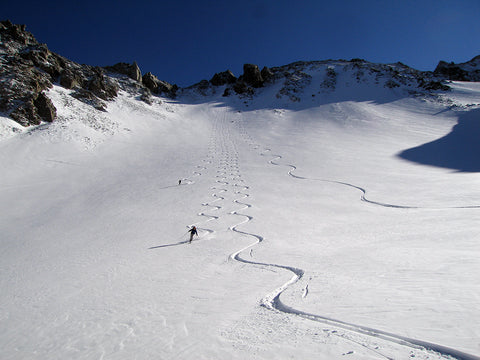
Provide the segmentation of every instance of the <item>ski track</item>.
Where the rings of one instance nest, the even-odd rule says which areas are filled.
[[[460,360],[480,360],[480,357],[441,345],[406,337],[380,330],[294,309],[281,301],[280,297],[283,292],[303,278],[305,271],[297,267],[255,261],[244,258],[240,255],[250,249],[249,254],[253,258],[253,248],[265,240],[263,236],[238,229],[252,220],[251,216],[241,212],[253,206],[245,201],[249,196],[249,186],[245,185],[240,173],[238,163],[238,154],[235,143],[226,120],[227,108],[222,119],[215,119],[212,138],[207,157],[203,162],[210,165],[216,163],[215,185],[210,188],[213,192],[210,196],[216,199],[200,204],[212,208],[211,210],[217,212],[221,210],[222,206],[213,203],[225,201],[225,197],[220,195],[228,192],[231,187],[233,194],[240,196],[231,201],[241,207],[228,213],[243,218],[241,222],[227,228],[236,233],[253,238],[254,242],[229,255],[229,259],[246,264],[258,266],[265,268],[274,268],[284,270],[293,274],[289,280],[279,287],[269,293],[260,301],[260,305],[266,309],[300,317],[302,318],[340,328],[349,332],[379,339],[395,344],[412,348],[421,351],[431,351],[442,356],[451,357]],[[272,150],[267,147],[258,155],[274,157],[267,162],[272,165],[289,167],[288,175],[297,180],[304,180],[328,182],[356,189],[361,192],[361,201],[378,206],[400,209],[437,209],[424,207],[399,205],[384,203],[367,199],[365,189],[359,186],[341,181],[303,177],[292,173],[298,169],[295,165],[278,163],[283,157],[278,154],[271,154]],[[336,331],[323,330],[357,344],[376,354],[388,359],[392,358],[380,352],[378,347],[341,334]],[[202,211],[196,214],[207,219],[193,223],[199,230],[214,233],[212,229],[198,227],[197,225],[220,219],[221,215],[213,215]],[[255,143],[246,131],[241,123],[235,122],[239,132],[254,151],[262,147]],[[191,175],[196,177],[201,176],[203,170],[208,170],[207,166],[198,165]],[[154,247],[150,249],[187,244],[190,241],[182,241],[178,243]],[[468,206],[446,207],[450,209],[459,209],[480,208],[480,206]],[[185,178],[186,185],[194,185],[196,181]],[[302,298],[308,297],[308,283],[303,292]]]
[[[283,303],[280,298],[281,294],[288,288],[298,282],[305,274],[305,270],[290,266],[252,261],[241,257],[242,253],[250,249],[250,256],[252,256],[252,248],[262,242],[264,238],[260,235],[239,230],[238,227],[251,221],[253,217],[240,212],[253,206],[251,204],[239,201],[250,196],[246,192],[236,191],[235,193],[243,196],[233,201],[237,204],[243,206],[239,209],[232,211],[231,214],[243,217],[243,221],[229,228],[234,232],[254,238],[254,242],[230,255],[230,259],[247,264],[286,270],[293,274],[291,279],[265,296],[260,302],[261,306],[273,311],[279,311],[286,314],[290,314],[310,320],[334,326],[355,333],[384,340],[388,342],[415,349],[431,351],[444,356],[453,357],[460,360],[480,360],[480,357],[465,353],[461,351],[441,345],[406,337],[381,330],[351,323],[315,314],[304,312],[293,308]],[[370,200],[366,198],[366,190],[359,186],[345,182],[325,179],[312,179],[293,174],[297,167],[291,164],[280,164],[274,161],[282,159],[282,155],[269,155],[274,157],[267,162],[273,165],[290,167],[288,175],[299,180],[312,180],[333,183],[357,189],[362,193],[361,200],[374,205],[391,208],[404,209],[416,209],[421,207],[390,204]],[[240,132],[255,151],[262,147],[254,142],[240,123]],[[391,358],[378,351],[378,347],[372,348],[365,344],[342,336],[347,340],[355,342],[371,351],[388,359]],[[479,208],[480,206],[462,206],[453,208]],[[272,152],[267,148],[259,155],[270,156],[265,152]],[[308,296],[308,284],[303,293],[303,297]],[[250,187],[242,185],[242,191],[246,191]]]
[[[443,207],[432,207],[410,206],[401,205],[385,203],[380,202],[367,199],[366,194],[367,190],[357,185],[346,182],[334,180],[325,179],[311,178],[299,176],[292,173],[297,170],[297,166],[290,164],[280,164],[274,161],[284,158],[280,155],[276,154],[266,154],[266,152],[271,152],[271,149],[267,148],[259,155],[264,156],[271,156],[274,158],[267,162],[277,166],[282,166],[291,167],[287,174],[296,179],[301,180],[305,180],[318,181],[332,183],[341,185],[356,189],[361,192],[361,201],[363,201],[374,205],[391,208],[404,209],[428,209],[432,210],[447,209],[471,209],[480,208],[480,205],[459,206]]]

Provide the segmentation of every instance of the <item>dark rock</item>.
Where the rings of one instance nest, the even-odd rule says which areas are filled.
[[[225,88],[224,93],[222,95],[223,97],[227,97],[231,95],[231,88],[227,88],[229,87]]]
[[[476,56],[471,60],[467,62],[458,64],[453,63],[448,63],[444,61],[440,61],[435,70],[434,69],[434,74],[442,77],[449,80],[460,81],[480,81],[480,56]]]
[[[0,95],[1,99],[0,104],[1,110],[23,126],[35,125],[40,123],[43,119],[38,113],[34,102],[41,92],[50,88],[57,69],[55,61],[51,58],[52,54],[45,45],[39,44],[31,34],[25,30],[25,25],[14,25],[8,21],[2,21],[0,28],[0,49],[2,53],[0,60]],[[46,119],[50,118],[45,112]],[[16,79],[11,82],[7,79]]]
[[[429,80],[431,81],[424,81],[422,78],[420,82],[419,81],[419,86],[426,90],[431,91],[439,91],[437,90],[443,91],[447,91],[452,89],[447,85],[446,85],[441,81]]]
[[[260,71],[258,66],[253,64],[244,64],[243,69],[244,70],[243,79],[247,84],[257,88],[262,86],[264,82],[264,79],[263,79]]]
[[[157,77],[155,76],[150,72],[147,73],[142,76],[142,81],[145,86],[152,92],[154,93],[157,91],[158,87],[157,81],[158,81]]]
[[[37,112],[32,99],[28,99],[30,100],[24,102],[13,110],[10,114],[10,117],[21,125],[24,126],[37,125],[41,123],[41,119]]]
[[[249,86],[248,85],[246,82],[241,79],[238,79],[236,83],[234,84],[233,89],[237,94],[241,94],[252,95],[254,92],[253,88]]]
[[[144,75],[142,79],[143,83],[152,93],[157,94],[165,94],[171,97],[175,97],[178,86],[176,85],[172,85],[167,82],[160,80],[154,75],[150,71]]]
[[[435,74],[446,78],[450,80],[459,81],[467,81],[467,77],[468,75],[466,71],[464,70],[459,66],[455,64],[450,64],[444,61],[440,61],[435,70],[434,71]]]
[[[264,82],[267,82],[274,78],[274,74],[272,71],[272,70],[265,66],[262,70],[261,72],[261,76]]]
[[[130,64],[121,62],[116,64],[112,66],[107,66],[104,68],[108,71],[121,74],[126,75],[130,78],[138,82],[142,82],[142,75],[140,70],[136,62],[133,62],[133,64]]]
[[[89,80],[87,84],[87,90],[91,91],[94,95],[95,94],[101,98],[103,98],[102,91],[103,93],[104,88],[102,80],[100,77],[96,76]]]
[[[90,91],[101,99],[106,100],[111,100],[117,96],[118,92],[118,85],[109,78],[104,76],[102,68],[95,67],[93,75],[87,83],[86,89]]]
[[[39,95],[34,101],[35,108],[37,113],[42,120],[48,122],[52,122],[55,120],[56,116],[56,109],[51,100],[42,92]]]
[[[105,103],[101,100],[91,91],[86,89],[80,88],[72,94],[73,97],[89,105],[90,105],[96,109],[102,111],[106,111],[107,107]]]
[[[105,109],[105,105],[100,99],[108,101],[117,96],[118,90],[118,81],[105,75],[102,68],[78,64],[50,51],[46,45],[38,43],[32,34],[26,31],[25,25],[14,25],[8,21],[2,21],[0,25],[0,79],[15,79],[15,81],[0,81],[0,109],[17,122],[25,126],[34,125],[42,121],[53,121],[56,115],[56,111],[51,102],[43,92],[52,87],[52,83],[59,81],[61,86],[70,89],[75,89],[75,96],[98,109]],[[139,68],[135,63],[129,67],[131,74]]]
[[[220,73],[216,73],[210,81],[211,84],[215,86],[220,86],[228,84],[233,84],[235,83],[237,79],[234,75],[230,70],[225,71]]]
[[[16,25],[12,24],[9,20],[1,21],[2,28],[0,29],[2,42],[14,41],[22,45],[33,45],[38,43],[32,34],[26,31],[26,25]]]
[[[59,56],[49,51],[47,46],[44,44],[37,44],[25,47],[19,54],[23,59],[28,60],[36,67],[40,69],[49,75],[50,75],[50,81],[55,82],[58,78],[62,70],[62,66],[64,63],[63,59]]]
[[[82,81],[80,76],[76,75],[72,71],[68,70],[64,70],[60,75],[60,77],[59,81],[60,85],[67,89],[72,89],[80,86]]]
[[[210,88],[210,84],[209,81],[204,79],[205,80],[202,80],[198,83],[195,85],[197,89],[202,90],[206,90]]]
[[[150,105],[154,104],[153,103],[152,95],[150,90],[147,88],[143,88],[142,95],[141,93],[140,99],[144,102]]]

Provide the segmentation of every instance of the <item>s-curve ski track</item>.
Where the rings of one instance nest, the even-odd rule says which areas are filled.
[[[303,311],[294,308],[282,302],[281,295],[305,276],[306,270],[290,265],[271,263],[252,260],[252,249],[265,241],[264,235],[248,232],[248,224],[253,218],[247,211],[255,206],[250,200],[250,188],[243,179],[240,169],[238,148],[247,149],[269,159],[265,162],[265,166],[283,166],[289,169],[285,174],[294,178],[299,181],[319,181],[332,183],[356,189],[361,192],[361,200],[369,204],[401,210],[418,207],[383,203],[370,200],[366,198],[366,190],[360,186],[341,181],[326,179],[312,179],[294,174],[297,168],[294,164],[281,164],[282,155],[272,153],[270,149],[254,142],[245,129],[241,121],[229,121],[228,116],[228,109],[220,110],[216,109],[211,112],[217,115],[214,120],[213,140],[208,162],[217,167],[215,183],[211,188],[214,192],[210,196],[214,199],[201,204],[210,208],[208,213],[203,211],[197,215],[208,218],[195,223],[198,225],[220,219],[219,211],[227,198],[225,194],[230,193],[229,200],[239,207],[228,214],[239,218],[239,222],[229,227],[230,231],[252,239],[252,243],[228,255],[230,260],[263,268],[277,269],[291,273],[291,278],[273,290],[266,290],[267,294],[260,300],[260,306],[272,311],[282,313],[320,323],[336,328],[330,333],[360,345],[378,356],[388,359],[393,359],[382,348],[376,345],[378,341],[388,343],[390,347],[405,347],[422,354],[426,358],[430,355],[466,360],[480,360],[480,357],[463,352],[449,347],[420,340],[353,323]],[[250,252],[250,260],[242,255]],[[308,292],[308,284],[304,291],[304,297]],[[476,208],[480,206],[469,206],[463,208]],[[200,228],[210,232],[214,230]],[[194,175],[200,175],[196,171]],[[340,334],[340,328],[344,333]]]

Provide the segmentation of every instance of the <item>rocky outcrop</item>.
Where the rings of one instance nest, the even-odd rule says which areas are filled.
[[[234,75],[230,70],[225,71],[220,73],[216,73],[210,81],[211,84],[215,86],[219,86],[233,84],[235,83],[237,79]]]
[[[10,114],[13,119],[23,126],[27,126],[33,124],[39,124],[43,121],[48,122],[52,122],[56,117],[56,109],[51,101],[44,93],[40,93],[36,98],[32,98],[27,100],[19,106]]]
[[[88,72],[90,76],[85,79],[82,83],[82,87],[92,92],[96,96],[106,101],[111,100],[117,96],[118,90],[118,85],[110,77],[104,76],[103,69],[98,67],[96,67],[89,69],[90,71]]]
[[[253,89],[262,87],[268,81],[272,80],[274,76],[273,72],[268,67],[264,67],[261,72],[258,66],[253,64],[243,64],[244,73],[239,78],[235,77],[233,73],[229,70],[215,74],[210,81],[204,80],[186,89],[195,89],[200,94],[205,96],[210,93],[215,93],[215,87],[227,85],[222,96],[226,97],[232,95],[232,89],[236,94],[252,96],[256,91]]]
[[[116,64],[112,66],[108,66],[104,67],[105,69],[106,70],[111,72],[125,75],[134,80],[138,82],[142,82],[142,75],[140,69],[135,61],[131,64],[121,62]]]
[[[451,89],[450,87],[439,80],[426,80],[422,78],[418,80],[418,86],[423,89],[429,91],[447,91]]]
[[[55,120],[56,116],[56,109],[53,104],[51,100],[42,92],[38,96],[33,102],[37,111],[36,111],[40,118],[48,122],[52,122]]]
[[[78,75],[67,69],[64,69],[60,75],[59,81],[60,85],[67,89],[72,89],[78,87],[80,87],[82,83],[82,80]]]
[[[274,78],[274,74],[271,70],[271,69],[265,66],[262,70],[261,72],[261,76],[264,81],[264,82],[268,82],[272,80]]]
[[[146,103],[150,105],[154,104],[153,103],[153,100],[151,92],[148,88],[143,88],[143,91],[141,92],[140,99],[141,100]]]
[[[24,102],[19,106],[14,109],[10,114],[10,117],[21,125],[23,126],[36,125],[40,124],[42,120],[37,112],[32,99],[28,99],[28,100]]]
[[[258,66],[253,64],[244,64],[243,68],[244,72],[242,79],[246,84],[251,86],[255,88],[258,88],[262,86],[264,82],[264,80]]]
[[[115,82],[104,74],[104,68],[80,65],[50,51],[46,45],[38,43],[32,34],[27,31],[25,25],[14,25],[9,20],[0,22],[0,110],[23,126],[36,125],[43,121],[50,122],[56,119],[56,108],[45,93],[54,83],[59,82],[61,86],[74,90],[75,97],[98,108],[105,109],[106,105],[102,102],[111,100],[117,96],[118,86]]]
[[[175,97],[179,86],[170,84],[167,82],[160,80],[154,75],[150,71],[144,75],[142,79],[144,86],[148,88],[153,94],[164,94],[170,97]]]
[[[49,121],[50,117],[43,111],[38,109],[35,103],[42,105],[42,101],[36,101],[42,92],[52,86],[51,82],[56,64],[53,60],[49,65],[49,52],[45,45],[38,44],[32,34],[26,31],[24,25],[14,25],[9,20],[0,22],[0,105],[0,110],[22,125],[27,126],[33,124],[38,124],[42,121]],[[46,65],[41,67],[35,65],[42,62]]]
[[[480,56],[476,56],[471,60],[467,62],[458,64],[452,62],[448,63],[441,60],[434,71],[434,75],[435,74],[449,80],[460,81],[480,81]]]
[[[255,91],[254,88],[258,88],[263,87],[265,83],[273,81],[275,75],[271,69],[265,66],[260,72],[258,65],[252,64],[244,64],[243,68],[244,72],[237,80],[233,86],[233,90],[238,94],[247,95],[253,95]],[[225,94],[227,97],[230,93]]]
[[[32,34],[26,31],[26,25],[16,25],[12,24],[9,20],[5,20],[0,22],[0,29],[2,36],[2,42],[5,41],[4,36],[8,40],[12,40],[16,42],[21,45],[34,45],[38,43]]]
[[[50,51],[46,45],[38,43],[34,36],[26,30],[25,25],[14,25],[9,20],[0,22],[0,111],[23,126],[37,125],[41,123],[54,121],[56,117],[56,109],[47,94],[53,83],[57,83],[67,89],[71,89],[73,97],[101,111],[107,111],[107,102],[112,100],[118,95],[119,85],[129,83],[111,73],[124,75],[130,81],[129,85],[133,90],[145,94],[140,98],[147,103],[152,103],[151,93],[175,96],[176,86],[160,80],[150,73],[143,77],[137,64],[120,63],[102,68],[78,64]],[[142,85],[145,77],[146,85]]]
[[[237,94],[249,95],[253,95],[254,93],[254,89],[247,84],[244,80],[240,79],[234,84],[233,89]]]
[[[96,96],[90,91],[86,89],[80,88],[73,92],[72,95],[73,97],[93,107],[98,110],[102,111],[106,111],[107,107],[106,103]]]
[[[274,74],[269,68],[265,67],[260,71],[258,66],[253,64],[243,64],[244,73],[238,78],[236,78],[233,73],[229,70],[220,73],[216,73],[208,83],[214,86],[219,86],[228,85],[223,94],[223,96],[230,96],[233,90],[235,93],[243,95],[254,95],[254,88],[262,87],[266,81],[273,79]],[[200,83],[195,86],[198,88]]]

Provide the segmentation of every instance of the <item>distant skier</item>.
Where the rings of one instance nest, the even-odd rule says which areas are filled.
[[[190,240],[189,242],[191,243],[193,239],[193,236],[196,235],[198,236],[197,230],[195,226],[191,226],[193,227],[188,231],[190,234]]]
[[[178,185],[181,185],[181,180],[182,182],[181,178],[178,182]]]

